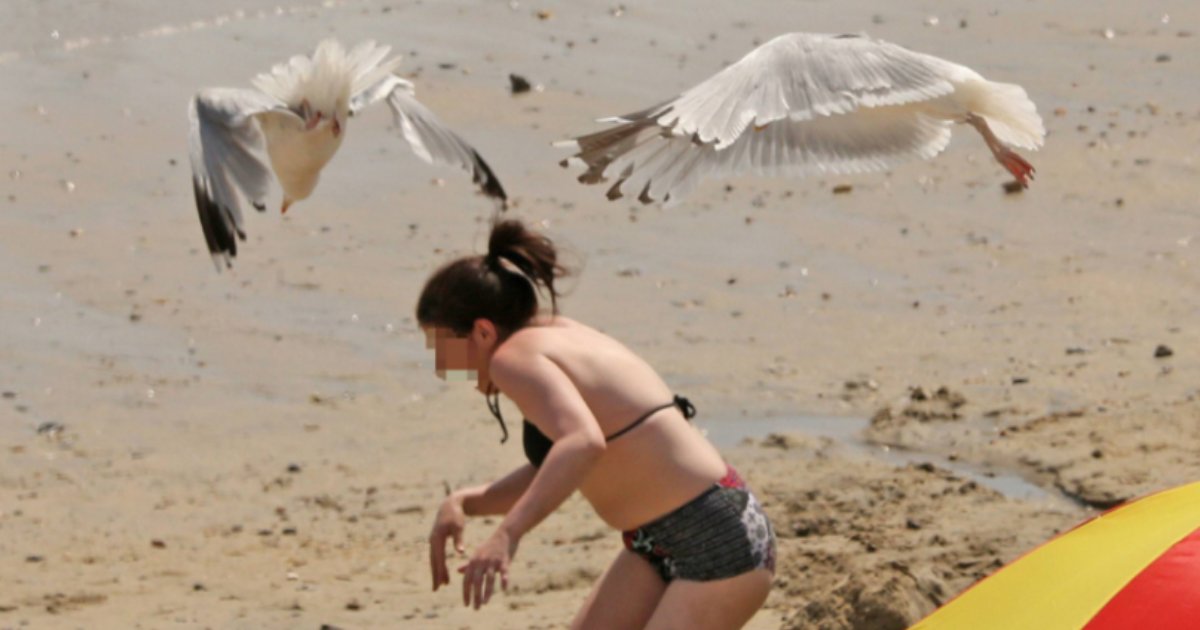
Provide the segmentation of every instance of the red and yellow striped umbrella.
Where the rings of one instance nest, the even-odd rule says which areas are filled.
[[[1160,630],[1194,630],[1200,627],[1200,481],[1126,503],[1065,532],[974,585],[909,630],[1002,630],[1025,629],[1065,630],[1125,630],[1137,628]]]

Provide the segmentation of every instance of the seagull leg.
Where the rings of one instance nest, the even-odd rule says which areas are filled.
[[[1034,167],[1014,151],[1005,146],[994,134],[983,118],[973,113],[969,113],[963,121],[976,129],[981,135],[999,163],[1003,166],[1015,177],[1017,182],[1023,187],[1028,188],[1028,181],[1033,179]]]

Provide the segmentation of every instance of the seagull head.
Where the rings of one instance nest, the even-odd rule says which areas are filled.
[[[254,78],[253,84],[263,92],[279,99],[301,118],[305,130],[311,132],[331,133],[335,138],[340,137],[349,114],[349,103],[353,81],[357,72],[355,59],[348,58],[346,51],[336,40],[329,39],[321,42],[311,57],[295,56],[285,63],[278,64],[268,73],[261,74]]]
[[[321,133],[330,132],[335,138],[340,137],[343,129],[343,121],[348,114],[344,112],[338,112],[336,108],[328,112],[313,107],[308,99],[303,99],[295,111],[303,121],[304,129],[309,132],[316,131]]]

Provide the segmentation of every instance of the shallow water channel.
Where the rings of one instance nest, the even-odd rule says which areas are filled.
[[[697,425],[706,432],[709,439],[720,448],[732,447],[748,439],[757,441],[771,434],[799,433],[811,436],[828,438],[848,452],[864,455],[873,459],[896,466],[903,466],[928,462],[1017,500],[1062,502],[1069,500],[1059,493],[1039,486],[1010,471],[986,469],[959,461],[953,461],[941,455],[868,443],[861,436],[869,421],[863,418],[819,416],[801,416],[797,417],[780,417],[756,420],[741,418],[698,421]]]

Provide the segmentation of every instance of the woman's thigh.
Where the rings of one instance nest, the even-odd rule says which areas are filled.
[[[772,582],[772,573],[765,569],[757,569],[731,578],[709,581],[674,580],[666,589],[648,622],[644,627],[648,630],[731,630],[743,627],[762,606],[765,601]]]
[[[648,561],[627,549],[623,549],[594,587],[571,625],[572,630],[643,628],[654,612],[667,586]]]

